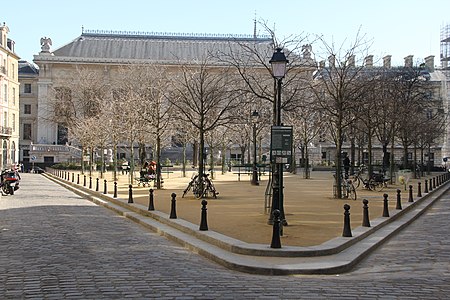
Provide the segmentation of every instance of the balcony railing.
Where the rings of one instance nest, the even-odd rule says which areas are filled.
[[[5,136],[6,136],[10,137],[12,134],[12,128],[10,127],[0,126],[0,135]]]
[[[34,152],[34,153],[38,152],[42,153],[49,152],[64,152],[69,153],[74,156],[77,157],[81,157],[81,150],[78,148],[72,146],[66,145],[58,145],[38,144],[32,144],[30,147],[30,152]]]

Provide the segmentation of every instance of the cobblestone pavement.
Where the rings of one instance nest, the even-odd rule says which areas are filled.
[[[23,174],[20,190],[13,196],[0,197],[0,299],[125,299],[346,299],[450,299],[450,194],[433,206],[429,211],[362,262],[353,272],[329,276],[263,276],[240,273],[226,269],[161,237],[102,207],[98,207],[37,174]]]

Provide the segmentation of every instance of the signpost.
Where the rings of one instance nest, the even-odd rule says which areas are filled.
[[[293,126],[271,126],[271,146],[270,148],[271,162],[277,164],[290,164],[292,160],[293,131]]]
[[[34,163],[36,159],[36,156],[32,155],[30,158],[32,162],[32,169],[34,172]]]

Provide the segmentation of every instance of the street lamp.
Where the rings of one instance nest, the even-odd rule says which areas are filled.
[[[256,143],[257,133],[257,124],[259,120],[259,115],[258,111],[254,110],[251,115],[251,117],[253,125],[253,170],[251,184],[254,185],[259,185],[258,177],[257,158],[257,147]]]
[[[281,90],[282,80],[286,74],[286,69],[288,61],[281,48],[277,48],[269,62],[272,68],[272,75],[277,82],[277,91],[274,103],[274,113],[275,121],[274,119],[275,126],[281,126]],[[273,214],[274,210],[280,210],[280,217],[283,225],[287,225],[284,212],[283,203],[283,168],[284,164],[272,159],[273,166],[272,169],[273,174],[272,193],[272,203],[271,214],[269,220],[269,224],[273,224]]]

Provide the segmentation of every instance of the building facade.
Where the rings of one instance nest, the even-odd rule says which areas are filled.
[[[113,80],[118,73],[118,69],[129,64],[158,64],[176,73],[180,68],[181,64],[203,61],[207,54],[213,52],[227,53],[232,52],[237,53],[243,44],[251,45],[257,49],[263,49],[269,53],[273,52],[272,38],[266,37],[258,37],[254,35],[238,35],[170,34],[130,32],[91,31],[83,30],[81,35],[69,43],[56,50],[51,49],[52,40],[46,37],[41,39],[41,50],[38,55],[34,55],[34,63],[40,68],[36,83],[37,89],[37,126],[33,127],[32,140],[30,147],[29,156],[35,158],[35,163],[47,165],[79,158],[81,154],[73,147],[67,144],[67,130],[61,125],[49,120],[49,105],[52,89],[62,86],[69,80],[77,75],[76,68],[81,68],[93,70],[102,74],[106,80]],[[118,158],[127,157],[129,153],[127,147],[119,148]]]
[[[202,59],[207,51],[219,51],[224,52],[237,51],[240,44],[246,43],[273,52],[272,41],[269,37],[213,35],[185,35],[125,32],[95,31],[83,30],[81,35],[62,47],[52,50],[50,38],[45,37],[41,39],[41,50],[33,59],[39,70],[34,69],[24,62],[21,74],[21,96],[24,100],[21,110],[21,148],[24,162],[33,162],[47,165],[81,158],[80,150],[67,144],[67,131],[57,123],[49,121],[47,108],[51,90],[76,75],[76,68],[81,67],[102,70],[104,78],[113,79],[119,67],[132,63],[154,63],[176,69],[181,63]],[[447,86],[450,79],[445,69],[434,69],[434,56],[425,59],[425,64],[430,76],[429,82],[433,87],[432,98],[443,108],[445,115],[449,114],[449,93]],[[335,155],[335,147],[332,142],[316,140],[310,149],[310,161],[315,165],[332,165]],[[450,156],[450,126],[447,126],[446,135],[441,143],[435,145],[430,153],[433,165],[438,166],[442,165],[443,158]],[[381,164],[383,157],[381,146],[374,143],[372,164]],[[400,161],[403,154],[401,147],[396,145],[395,158]],[[367,68],[373,68],[373,56],[368,56],[365,61]],[[391,68],[389,55],[383,59],[383,68]],[[408,55],[405,59],[405,66],[412,67],[413,57]],[[364,150],[357,162],[367,163]],[[124,157],[127,151],[125,146],[119,156]],[[230,159],[232,154],[238,155],[239,151],[230,151]],[[268,151],[268,145],[262,147],[264,152]],[[348,149],[348,145],[344,145],[344,151]]]
[[[0,153],[0,169],[10,168],[19,162],[19,107],[20,109],[19,92],[18,65],[19,57],[15,52],[14,45],[14,41],[8,38],[9,28],[4,22],[0,27],[0,32],[1,36],[0,41],[0,140],[2,149]]]
[[[34,64],[21,60],[19,63],[19,68],[18,75],[19,73],[20,90],[19,94],[20,100],[20,142],[19,146],[20,152],[20,160],[28,169],[28,165],[36,159],[30,156],[30,147],[33,141],[36,141],[37,137],[37,128],[38,120],[37,116],[38,106],[38,86],[37,86],[39,71]]]

